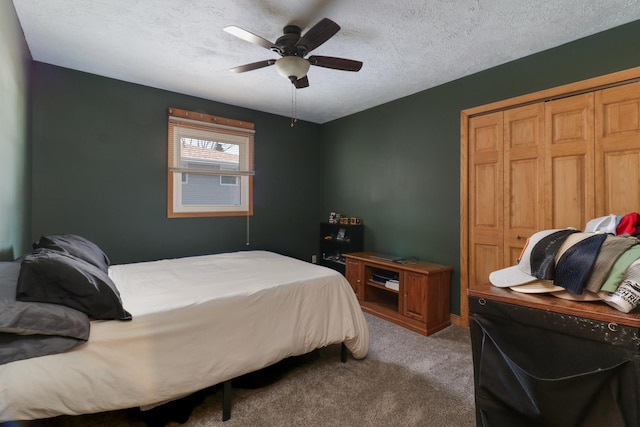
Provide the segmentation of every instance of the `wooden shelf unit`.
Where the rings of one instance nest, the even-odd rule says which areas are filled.
[[[429,335],[450,325],[450,287],[451,267],[422,261],[406,261],[396,262],[379,259],[373,251],[344,254],[346,265],[345,276],[351,285],[364,311],[424,335]],[[399,289],[395,290],[373,280],[373,275],[381,272],[398,278]]]

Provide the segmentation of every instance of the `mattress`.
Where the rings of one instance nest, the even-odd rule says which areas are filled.
[[[132,321],[92,321],[89,342],[68,352],[12,362],[0,366],[0,421],[36,419],[65,414],[74,415],[151,405],[171,400],[272,364],[287,357],[303,354],[317,348],[343,342],[355,358],[365,358],[369,344],[369,335],[365,319],[350,285],[342,275],[330,269],[266,251],[243,251],[231,253],[110,266],[109,273],[120,293],[124,306],[132,315]]]

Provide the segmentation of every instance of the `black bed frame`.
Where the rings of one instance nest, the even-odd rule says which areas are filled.
[[[228,421],[231,417],[232,393],[232,383],[233,379],[224,381],[222,389],[223,407],[222,421]],[[342,363],[346,363],[348,356],[348,350],[345,344],[341,342],[340,359]]]

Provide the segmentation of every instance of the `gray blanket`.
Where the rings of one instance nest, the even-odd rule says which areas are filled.
[[[75,309],[61,305],[56,304],[16,301],[16,289],[20,268],[20,261],[13,262],[0,262],[0,364],[8,363],[14,361],[63,352],[85,343],[88,339],[90,330],[90,322],[87,315]]]

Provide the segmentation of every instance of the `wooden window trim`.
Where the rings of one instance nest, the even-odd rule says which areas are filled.
[[[208,217],[233,216],[253,216],[254,142],[255,127],[253,123],[174,108],[168,108],[168,123],[167,148],[168,152],[167,185],[167,218]],[[234,173],[219,173],[219,175],[239,175],[248,179],[247,189],[248,193],[247,209],[232,211],[220,211],[178,212],[174,211],[174,171],[180,171],[181,168],[176,168],[174,163],[172,123],[171,118],[181,119],[189,122],[187,126],[193,129],[199,129],[219,132],[231,135],[240,135],[248,138],[249,148],[247,170]],[[197,173],[197,171],[191,171],[188,173]]]

